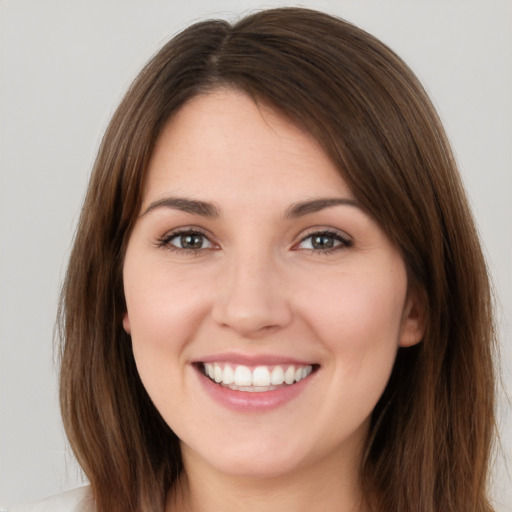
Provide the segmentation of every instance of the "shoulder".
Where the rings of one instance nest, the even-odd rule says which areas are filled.
[[[53,496],[37,502],[15,508],[10,512],[94,512],[95,508],[91,490],[88,486],[71,490],[58,495]]]

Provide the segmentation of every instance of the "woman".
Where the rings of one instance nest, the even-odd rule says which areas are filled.
[[[66,432],[92,487],[78,498],[89,510],[297,510],[420,511],[491,510],[486,494],[487,468],[494,426],[493,332],[488,280],[479,243],[451,152],[437,115],[420,84],[403,62],[379,41],[348,23],[317,12],[300,9],[277,9],[250,15],[233,26],[221,21],[198,23],[178,35],[151,60],[134,83],[112,119],[99,152],[82,213],[64,287],[61,311],[62,358],[61,402]]]

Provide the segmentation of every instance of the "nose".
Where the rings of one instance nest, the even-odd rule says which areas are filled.
[[[292,312],[283,276],[275,262],[271,258],[253,253],[232,258],[226,261],[222,274],[218,282],[215,302],[212,309],[213,320],[225,328],[230,328],[245,338],[257,338],[263,336],[267,333],[286,326],[291,322]]]

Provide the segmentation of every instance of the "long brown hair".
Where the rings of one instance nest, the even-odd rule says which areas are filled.
[[[205,21],[189,27],[164,46],[140,73],[113,117],[100,148],[81,215],[63,289],[59,320],[62,343],[61,405],[66,431],[78,460],[90,480],[99,512],[163,510],[166,494],[182,470],[179,441],[160,416],[139,380],[128,335],[122,330],[122,316],[125,310],[122,276],[124,250],[140,206],[142,189],[149,158],[163,125],[189,98],[220,87],[233,87],[278,110],[314,136],[328,154],[361,204],[370,212],[401,251],[408,272],[410,288],[421,296],[427,313],[424,341],[415,347],[399,349],[391,379],[374,412],[361,473],[362,485],[377,510],[411,512],[491,511],[486,494],[488,463],[494,428],[493,322],[488,278],[482,252],[449,144],[434,108],[417,79],[400,58],[374,37],[342,20],[309,9],[285,8],[258,12],[232,25],[224,21]]]

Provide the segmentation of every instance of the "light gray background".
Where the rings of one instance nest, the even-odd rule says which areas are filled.
[[[53,360],[52,334],[60,282],[91,165],[105,125],[125,90],[144,62],[172,35],[194,21],[208,17],[234,18],[257,8],[294,4],[286,1],[258,1],[70,0],[0,0],[0,351],[0,505],[6,506],[48,495],[74,486],[82,480],[63,437],[57,402],[56,372]],[[305,5],[337,14],[372,32],[398,52],[418,74],[439,109],[455,151],[482,236],[499,299],[505,390],[512,396],[511,356],[512,282],[512,101],[512,1],[503,0],[341,0],[301,2]],[[504,461],[512,451],[510,408],[502,397],[500,412],[503,452],[497,456],[494,490],[498,512],[512,511],[511,483]]]

